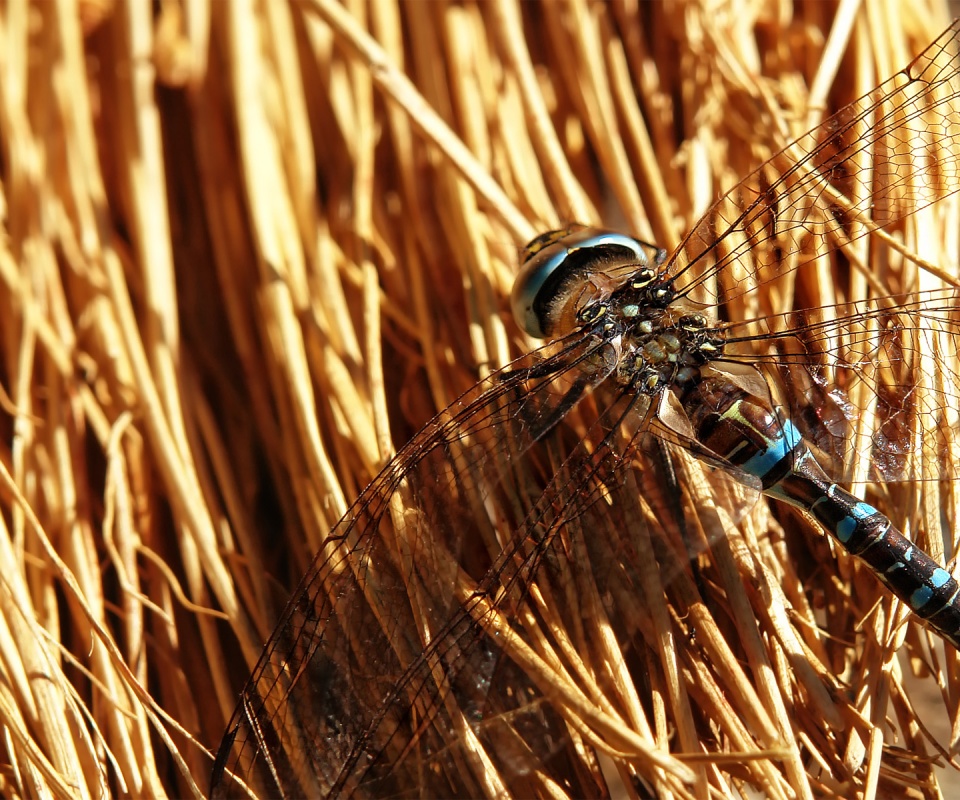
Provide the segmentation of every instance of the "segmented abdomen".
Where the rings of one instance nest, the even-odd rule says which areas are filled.
[[[680,398],[690,418],[698,441],[737,467],[760,480],[765,494],[809,512],[845,549],[868,566],[883,584],[933,629],[960,650],[960,586],[950,573],[903,535],[883,513],[830,481],[791,421],[778,415],[764,402],[728,380],[712,376],[691,382]]]

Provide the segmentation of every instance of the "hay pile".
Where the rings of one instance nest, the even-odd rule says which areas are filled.
[[[0,297],[3,524],[0,545],[0,793],[7,797],[204,795],[217,746],[240,691],[292,588],[358,493],[418,429],[478,379],[530,349],[507,315],[507,301],[520,246],[541,230],[574,220],[613,225],[671,250],[714,199],[787,143],[906,64],[950,23],[940,3],[876,4],[848,17],[819,2],[788,4],[486,3],[214,3],[121,4],[81,2],[0,5]],[[607,637],[605,650],[579,647],[607,635],[589,613],[567,633],[583,664],[561,656],[550,679],[591,696],[595,717],[555,696],[569,780],[558,781],[548,765],[511,788],[541,794],[655,791],[704,798],[753,787],[772,797],[932,795],[937,778],[933,764],[958,726],[958,661],[902,616],[871,575],[834,551],[801,516],[761,503],[712,500],[710,477],[679,455],[686,517],[739,508],[698,522],[705,549],[695,554],[705,600],[644,610],[631,642]],[[898,292],[936,286],[930,272],[888,251],[869,261],[870,279],[845,257],[811,264],[795,291],[810,306],[863,295],[871,279]],[[940,526],[957,531],[957,485],[938,481],[871,488],[871,499],[943,561]],[[896,236],[956,277],[958,204],[950,198],[898,225]],[[465,770],[490,771],[463,784],[491,793],[511,785],[491,753],[474,753]],[[757,313],[788,308],[792,299],[759,290]],[[440,783],[425,761],[422,783],[428,796]],[[915,704],[932,686],[935,703],[918,714]]]

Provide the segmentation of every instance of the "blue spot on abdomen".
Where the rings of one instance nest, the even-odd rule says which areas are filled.
[[[918,611],[924,607],[931,599],[933,595],[933,590],[927,586],[922,586],[914,591],[911,595],[909,603],[911,608]]]
[[[772,469],[792,452],[803,441],[800,433],[790,420],[784,420],[781,425],[779,435],[775,437],[771,436],[767,438],[768,445],[766,449],[756,454],[740,466],[744,471],[758,478],[763,480]]]
[[[867,503],[860,501],[853,506],[848,515],[844,516],[836,525],[835,530],[835,535],[841,543],[846,544],[855,533],[861,521],[879,513],[877,510]]]

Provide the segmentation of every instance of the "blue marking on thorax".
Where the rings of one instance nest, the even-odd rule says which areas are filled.
[[[803,441],[800,433],[790,420],[784,420],[780,426],[779,435],[767,437],[768,447],[755,455],[740,466],[744,471],[762,480],[774,467],[787,457]]]
[[[867,503],[860,501],[851,510],[850,514],[844,517],[836,526],[835,534],[842,543],[846,543],[855,532],[861,521],[874,515],[880,513]]]

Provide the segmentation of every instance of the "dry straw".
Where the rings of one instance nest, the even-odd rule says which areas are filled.
[[[572,220],[611,224],[672,249],[717,196],[795,137],[903,66],[950,23],[938,3],[598,3],[296,2],[23,2],[0,4],[0,292],[3,524],[0,548],[0,794],[9,797],[200,796],[207,791],[212,759],[240,691],[293,586],[358,493],[421,426],[479,379],[529,349],[505,311],[519,247],[536,232]],[[646,795],[709,798],[753,791],[772,798],[933,796],[960,726],[958,656],[911,621],[868,573],[826,541],[803,516],[755,500],[679,452],[667,453],[683,496],[671,498],[650,468],[634,471],[636,507],[611,512],[604,530],[583,531],[570,519],[525,601],[507,597],[500,616],[482,603],[471,612],[497,647],[486,663],[490,690],[530,689],[514,717],[474,719],[442,756],[464,770],[455,780],[419,761],[424,795],[455,786],[471,793]],[[748,315],[866,295],[868,285],[906,292],[956,275],[958,206],[952,197],[911,217],[894,235],[945,275],[887,248],[862,271],[827,255],[804,267],[789,295],[760,290]],[[957,544],[938,537],[958,521],[956,480],[860,486],[941,561]],[[553,725],[557,758],[512,754],[532,717],[524,703]],[[597,547],[637,580],[601,584],[575,567],[597,559]],[[560,459],[590,414],[590,403],[538,463]],[[425,756],[415,740],[388,744],[397,761]],[[651,519],[629,548],[616,522]],[[394,676],[376,674],[378,653],[367,653],[371,693]],[[430,709],[417,707],[413,727],[429,743]],[[862,396],[862,431],[868,439],[877,408]],[[508,767],[521,761],[537,767],[518,777]],[[869,463],[848,477],[868,482]],[[517,738],[488,738],[511,727]]]

